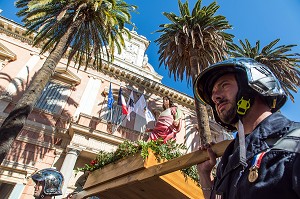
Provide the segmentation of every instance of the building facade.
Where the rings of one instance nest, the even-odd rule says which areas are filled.
[[[112,151],[121,143],[126,140],[137,140],[142,139],[147,140],[149,135],[145,131],[145,127],[150,128],[154,126],[154,121],[147,123],[144,117],[132,112],[129,119],[123,116],[117,103],[118,93],[121,86],[126,102],[132,91],[136,102],[143,94],[146,100],[149,109],[156,118],[162,110],[162,96],[169,96],[182,111],[184,115],[182,131],[177,135],[177,143],[184,143],[190,152],[197,148],[199,141],[196,125],[196,117],[193,98],[166,86],[161,83],[162,78],[152,67],[145,52],[150,42],[145,37],[138,35],[135,31],[131,31],[132,35],[131,40],[126,40],[126,46],[120,55],[116,53],[114,62],[110,64],[105,64],[100,72],[91,68],[78,70],[74,65],[66,66],[67,60],[63,58],[57,66],[54,75],[48,83],[35,106],[33,111],[29,116],[24,127],[13,144],[6,158],[0,166],[0,191],[3,198],[19,199],[33,198],[34,184],[29,176],[38,169],[54,167],[62,172],[65,178],[63,190],[65,196],[74,190],[77,181],[81,174],[75,176],[74,171],[77,167],[83,167],[85,163],[89,163],[95,157],[99,150]],[[33,36],[24,36],[25,28],[10,20],[0,16],[0,123],[2,123],[31,83],[36,73],[45,61],[47,54],[40,55],[39,48],[31,47]],[[214,140],[222,140],[225,136],[222,129],[211,118],[211,127]],[[110,110],[107,106],[108,93],[110,84],[115,102]]]

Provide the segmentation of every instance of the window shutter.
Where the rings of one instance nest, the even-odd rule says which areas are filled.
[[[41,95],[35,106],[40,109],[42,109],[48,112],[53,113],[58,113],[62,108],[62,107],[65,103],[70,93],[70,89],[66,86],[52,82],[48,82]]]

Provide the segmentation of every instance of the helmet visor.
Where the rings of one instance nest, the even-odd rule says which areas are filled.
[[[35,181],[44,181],[44,177],[43,172],[39,171],[35,173],[30,177]]]

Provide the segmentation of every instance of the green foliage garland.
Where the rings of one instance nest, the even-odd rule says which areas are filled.
[[[89,163],[90,164],[85,164],[85,166],[81,168],[76,168],[76,173],[80,171],[92,171],[103,168],[104,166],[117,161],[123,158],[128,156],[137,154],[139,152],[143,159],[147,158],[149,154],[148,149],[151,149],[158,160],[159,161],[164,160],[168,160],[182,156],[184,151],[186,151],[186,147],[182,144],[177,144],[175,140],[168,141],[165,143],[160,139],[155,141],[149,141],[147,142],[142,140],[131,142],[133,141],[125,141],[119,145],[116,151],[112,152],[101,151],[97,154],[96,158]],[[197,173],[196,166],[193,166],[188,168],[182,169],[182,172],[186,175],[190,177],[197,182],[200,180]]]

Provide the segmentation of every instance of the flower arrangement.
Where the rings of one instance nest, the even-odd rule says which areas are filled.
[[[163,160],[168,160],[179,157],[179,156],[183,155],[187,148],[182,144],[177,144],[175,140],[169,140],[165,144],[161,138],[157,140],[152,140],[146,142],[142,140],[131,142],[133,141],[125,141],[119,145],[115,152],[111,152],[101,151],[97,154],[96,158],[92,160],[89,164],[85,164],[85,167],[75,169],[76,173],[80,171],[92,171],[103,168],[104,166],[114,162],[130,155],[134,155],[139,152],[143,159],[147,158],[149,154],[148,149],[151,149],[158,160],[158,161]],[[182,172],[186,175],[190,177],[198,183],[199,179],[196,168],[197,167],[193,166],[188,168],[182,169]]]

